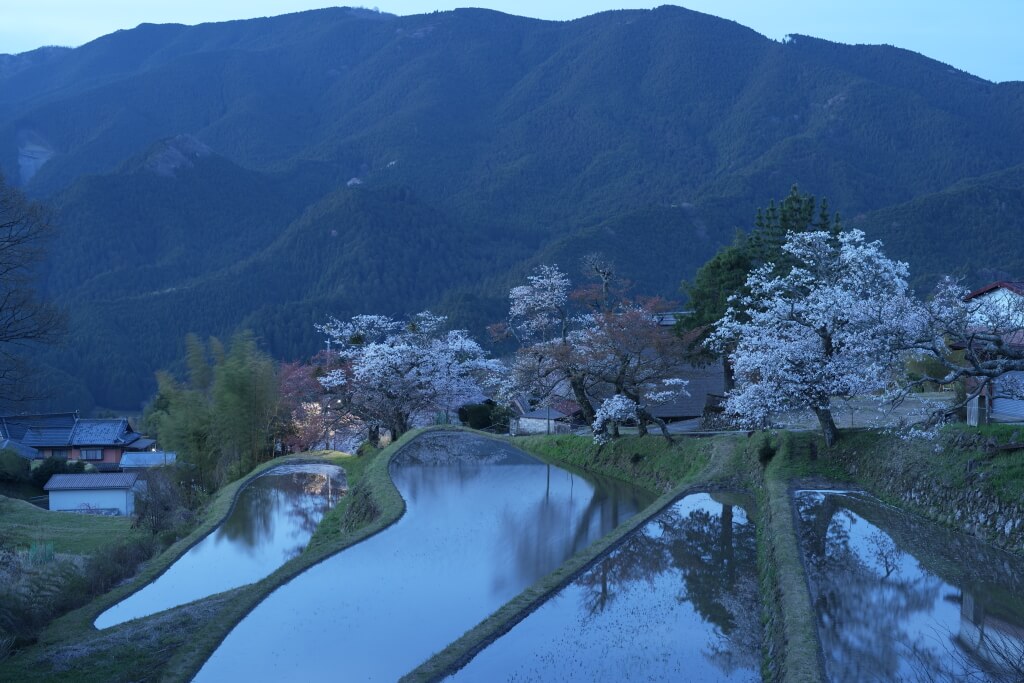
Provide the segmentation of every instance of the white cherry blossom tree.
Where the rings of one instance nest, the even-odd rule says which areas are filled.
[[[881,392],[902,370],[909,343],[920,331],[919,306],[909,292],[907,282],[908,266],[883,255],[880,242],[867,242],[863,233],[857,230],[833,234],[823,231],[789,234],[783,248],[795,263],[787,273],[773,277],[773,264],[766,264],[750,273],[745,286],[750,293],[734,300],[709,340],[715,349],[731,349],[730,358],[736,372],[737,386],[727,397],[725,409],[741,423],[757,427],[768,426],[780,412],[803,409],[814,410],[828,445],[839,437],[831,412],[831,400]]]
[[[328,404],[335,410],[346,411],[360,418],[367,426],[373,442],[381,429],[388,429],[395,439],[413,426],[413,420],[418,416],[437,411],[446,413],[479,395],[481,383],[494,380],[503,370],[464,330],[445,331],[446,318],[426,311],[404,320],[374,315],[357,316],[347,321],[332,318],[318,328],[325,334],[342,361],[341,366],[320,377],[321,384],[335,396]]]

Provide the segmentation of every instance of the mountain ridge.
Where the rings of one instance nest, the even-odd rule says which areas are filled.
[[[1004,239],[1024,241],[1024,225],[999,210],[998,200],[1014,208],[1016,170],[1024,161],[1024,83],[991,83],[899,47],[843,45],[800,35],[776,42],[734,22],[676,7],[600,13],[569,22],[548,22],[479,9],[402,17],[336,9],[196,26],[145,25],[98,39],[79,48],[34,56],[32,64],[0,71],[0,171],[52,207],[63,232],[43,273],[46,292],[73,309],[73,361],[51,352],[44,361],[73,376],[104,406],[133,407],[145,397],[150,378],[125,391],[126,373],[111,373],[110,343],[134,372],[151,373],[175,361],[180,333],[224,334],[250,324],[278,357],[295,358],[318,348],[311,317],[376,311],[401,314],[432,306],[475,332],[502,315],[507,288],[540,262],[557,261],[568,271],[586,251],[608,251],[640,291],[666,297],[739,228],[750,227],[755,209],[799,184],[910,261],[920,288],[936,273],[952,270],[970,279],[1024,267],[1012,250],[989,248],[995,233],[978,230],[957,250],[964,220],[1003,221]],[[945,242],[927,239],[932,226]]]

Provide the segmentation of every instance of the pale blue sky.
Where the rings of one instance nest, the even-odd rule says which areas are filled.
[[[793,0],[689,0],[679,3],[689,8],[734,20],[777,40],[793,32],[848,43],[887,43],[913,50],[993,81],[1024,80],[1024,0]],[[51,44],[76,46],[120,28],[131,28],[142,22],[191,24],[281,14],[325,5],[312,0],[0,0],[0,53],[16,53]],[[458,2],[439,0],[371,0],[380,10],[397,14],[414,14],[469,5],[487,7],[514,14],[549,19],[570,19],[609,9],[648,8],[664,3],[592,0],[541,0]]]

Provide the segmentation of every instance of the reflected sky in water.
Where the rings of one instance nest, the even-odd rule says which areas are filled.
[[[1024,681],[1024,603],[1021,591],[1024,572],[1019,559],[896,510],[866,495],[855,493],[803,491],[794,494],[800,520],[800,534],[829,679],[836,682],[873,681]]]
[[[406,514],[390,528],[313,567],[273,593],[231,632],[195,680],[305,681],[311,678],[394,681],[454,640],[514,596],[651,502],[653,496],[621,483],[577,475],[544,464],[503,443],[466,434],[427,434],[410,443],[393,468],[393,479],[408,504]]]
[[[633,680],[758,681],[761,631],[754,528],[736,497],[725,494],[695,494],[683,498],[629,537],[623,544],[488,647],[448,681],[616,681]]]
[[[303,550],[323,516],[337,501],[345,486],[344,470],[332,465],[310,464],[290,464],[275,467],[246,485],[238,496],[236,504],[223,524],[188,551],[153,582],[103,613],[95,621],[96,628],[105,628],[136,618],[145,616],[262,579]]]

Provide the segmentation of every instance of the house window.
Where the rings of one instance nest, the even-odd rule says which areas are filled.
[[[50,457],[67,460],[69,456],[69,449],[52,449],[50,452]]]
[[[98,461],[103,459],[103,449],[82,449],[80,458],[83,460]]]

